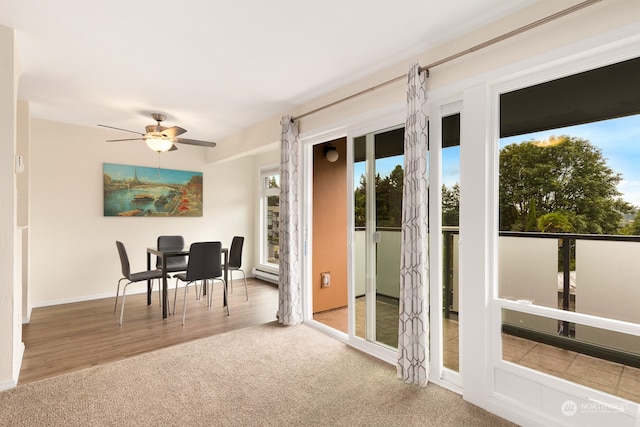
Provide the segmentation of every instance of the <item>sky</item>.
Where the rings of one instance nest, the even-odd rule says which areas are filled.
[[[500,148],[513,143],[519,143],[531,140],[543,140],[553,136],[567,135],[588,140],[593,145],[599,148],[609,167],[622,175],[622,180],[618,185],[618,189],[622,194],[622,198],[636,207],[640,207],[640,114],[621,118],[585,124],[505,138],[500,139]],[[449,187],[459,181],[460,171],[460,146],[445,148],[442,153],[442,182]],[[377,160],[376,169],[381,176],[387,175],[398,164],[403,165],[402,155]],[[355,165],[354,172],[354,178],[357,185],[361,176],[364,172],[364,162]]]
[[[103,163],[103,173],[110,175],[112,179],[119,180],[126,178],[132,178],[135,172],[140,181],[156,183],[184,184],[188,183],[192,176],[197,175],[202,175],[202,172],[192,172],[168,169],[160,168],[162,169],[148,167],[127,165]]]

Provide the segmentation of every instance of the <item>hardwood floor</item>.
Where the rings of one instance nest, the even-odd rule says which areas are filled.
[[[127,295],[123,326],[118,326],[121,298],[118,302],[118,311],[114,314],[114,298],[110,298],[34,309],[29,324],[23,325],[23,339],[25,350],[19,380],[21,384],[130,357],[181,343],[276,320],[278,301],[278,290],[276,286],[256,279],[248,279],[249,301],[246,301],[242,279],[235,279],[234,284],[234,293],[229,295],[230,317],[222,306],[222,288],[220,283],[215,284],[213,294],[213,306],[209,308],[204,297],[197,302],[194,288],[190,285],[187,297],[187,312],[185,326],[182,326],[182,307],[184,288],[178,288],[177,313],[163,320],[157,292],[153,292],[151,305],[146,305],[146,293]],[[173,301],[173,280],[170,284],[170,301]]]

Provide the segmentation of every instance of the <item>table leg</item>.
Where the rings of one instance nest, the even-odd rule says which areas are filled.
[[[229,254],[226,250],[224,253],[224,280],[225,292],[223,292],[223,307],[227,307],[228,282],[228,258]]]
[[[151,304],[152,284],[152,280],[148,280],[147,283],[147,305]],[[147,254],[147,270],[149,271],[151,268],[151,255],[148,251]]]
[[[163,319],[167,319],[168,297],[167,274],[167,260],[164,255],[162,258],[162,278],[163,282],[162,297],[162,315]]]

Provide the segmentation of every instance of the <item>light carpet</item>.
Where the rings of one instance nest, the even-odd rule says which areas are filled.
[[[360,352],[310,327],[303,325],[286,327],[274,322],[231,332],[171,347],[124,360],[21,385],[0,394],[0,426],[137,426],[157,425],[204,426],[510,426],[514,425],[463,400],[459,395],[431,384],[425,388],[407,385],[397,378],[394,367]]]

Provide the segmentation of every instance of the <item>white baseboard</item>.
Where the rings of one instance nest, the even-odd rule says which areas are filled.
[[[19,363],[16,363],[13,368],[13,376],[16,380],[16,384],[19,377],[21,366],[23,360],[25,348],[25,344],[21,341],[18,348],[17,349],[19,354],[17,355],[16,359],[19,360]]]
[[[22,359],[23,361],[25,347],[24,342],[20,342],[19,347],[16,349],[19,353],[16,359],[20,362],[13,366],[13,370],[12,374],[13,378],[0,382],[0,392],[16,388],[21,368]]]
[[[40,301],[32,302],[31,308],[45,307],[65,304],[88,301],[107,298],[115,298],[115,292],[90,295],[53,300]],[[136,288],[131,285],[131,287],[127,289],[127,295],[146,293],[146,286]],[[23,323],[29,323],[30,316],[30,312],[27,319],[23,318]],[[180,282],[178,286],[180,288],[184,287],[184,282]],[[174,290],[174,284],[170,284],[170,289]],[[247,274],[247,279],[251,278],[253,277]]]
[[[9,390],[14,388],[17,386],[17,382],[13,380],[9,380],[9,381],[0,382],[0,392],[3,391]]]
[[[45,307],[50,306],[66,304],[71,303],[89,301],[98,299],[111,298],[115,298],[115,292],[110,292],[108,293],[98,294],[75,297],[62,299],[42,301],[33,302],[32,304],[33,308]],[[146,293],[146,285],[145,288],[135,289],[137,288],[127,289],[127,295]]]

